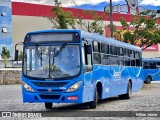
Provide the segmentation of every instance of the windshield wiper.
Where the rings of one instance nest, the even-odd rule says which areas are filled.
[[[54,55],[53,56],[53,57],[57,57],[61,52],[63,48],[64,49],[66,45],[66,43],[65,43],[61,45],[59,49],[60,50],[55,51]]]

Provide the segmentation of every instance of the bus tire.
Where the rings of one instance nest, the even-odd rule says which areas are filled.
[[[94,101],[90,102],[90,108],[95,109],[97,107],[98,97],[99,99],[99,94],[96,88],[94,99]]]
[[[132,86],[130,80],[128,83],[127,89],[127,93],[122,95],[119,95],[119,98],[122,99],[130,99],[130,98],[132,91]]]
[[[147,76],[145,83],[148,84],[150,84],[152,80],[153,79],[149,76]]]
[[[52,103],[45,103],[46,110],[47,109],[52,109]]]
[[[132,86],[130,81],[129,80],[127,88],[127,92],[128,93],[124,94],[124,98],[126,99],[130,99],[130,98],[132,91]]]

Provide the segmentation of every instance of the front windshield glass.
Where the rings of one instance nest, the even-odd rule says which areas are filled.
[[[62,44],[64,45],[54,46],[29,46],[25,47],[24,58],[24,65],[23,67],[24,73],[26,76],[38,78],[54,78],[52,79],[60,78],[71,77],[76,75],[79,74],[80,70],[80,52],[79,45],[70,45]]]

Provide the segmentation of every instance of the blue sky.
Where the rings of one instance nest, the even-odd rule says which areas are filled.
[[[94,10],[103,11],[105,6],[110,4],[109,3],[110,0],[74,0],[75,2],[78,5],[75,7],[82,9],[87,9]],[[139,0],[139,1],[138,5],[141,6],[145,7],[149,9],[154,10],[160,9],[160,0]],[[32,3],[39,4],[50,5],[54,5],[54,0],[13,0],[11,1],[22,2]],[[73,1],[73,0],[59,0],[65,8],[66,7],[72,7],[74,6]],[[122,4],[126,4],[126,1],[124,0],[112,0],[113,5]]]
[[[108,5],[108,7],[110,3],[108,2],[101,2],[97,4],[85,4],[77,6],[75,7],[82,9],[88,9],[92,10],[95,9],[93,10],[103,11],[105,6]],[[147,1],[150,1],[147,5],[147,2],[144,1],[143,3],[140,2],[139,1],[138,6],[141,6],[151,10],[159,10],[160,8],[160,3],[158,4],[156,6],[155,2],[150,3],[152,2],[150,0]],[[112,4],[113,6],[116,5],[121,4],[119,5],[126,4],[126,1],[124,0],[118,0],[120,1],[116,1],[114,2],[113,0]],[[156,0],[151,0],[154,1]],[[160,0],[158,1],[160,2]],[[145,5],[144,3],[145,2]]]

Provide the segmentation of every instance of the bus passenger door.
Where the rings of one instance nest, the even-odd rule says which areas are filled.
[[[82,99],[83,97],[83,102],[86,102],[93,101],[94,89],[94,82],[92,78],[92,72],[93,68],[92,63],[92,51],[90,43],[89,45],[85,43],[83,43],[82,48],[82,58],[84,70],[83,72],[84,74],[84,88],[82,96],[83,95]]]

